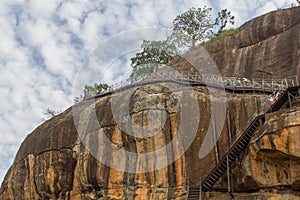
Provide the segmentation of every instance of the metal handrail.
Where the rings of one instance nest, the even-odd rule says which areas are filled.
[[[298,85],[298,81],[296,76],[289,77],[282,79],[250,79],[235,77],[225,77],[217,75],[211,74],[188,73],[170,72],[172,73],[162,72],[157,73],[153,73],[148,76],[142,78],[134,81],[130,80],[132,79],[127,79],[114,84],[110,87],[114,90],[133,84],[138,83],[148,82],[152,80],[174,80],[188,82],[194,82],[213,83],[217,85],[233,88],[244,88],[261,89],[265,89],[278,90],[283,91],[289,87],[292,86]]]

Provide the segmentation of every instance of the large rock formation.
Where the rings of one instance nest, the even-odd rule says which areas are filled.
[[[174,83],[142,86],[133,91],[128,101],[123,99],[129,91],[125,91],[90,101],[85,101],[42,124],[28,136],[22,144],[17,154],[13,165],[7,173],[0,190],[0,199],[74,199],[186,199],[187,185],[199,185],[200,179],[205,177],[241,133],[240,131],[260,106],[267,95],[253,93],[237,94],[229,93],[225,94],[227,101],[223,105],[224,99],[221,92],[211,98],[207,89],[201,86],[195,87],[190,91]],[[231,179],[236,199],[300,199],[300,146],[299,142],[300,112],[299,108],[296,107],[268,115],[268,119],[263,128],[257,132],[249,147],[238,159],[231,170]],[[240,75],[252,77],[269,77],[273,78],[298,74],[300,51],[299,21],[300,7],[273,12],[252,20],[241,27],[238,35],[224,38],[206,47],[224,75]],[[199,153],[210,125],[221,124],[221,135],[212,137],[219,142],[214,146],[207,146],[207,153],[199,159]],[[225,174],[214,187],[215,192],[205,193],[203,199],[230,199],[231,196],[221,192],[227,190],[227,178]],[[126,110],[135,124],[130,128],[131,136],[121,128],[124,123],[122,109]],[[178,135],[182,127],[196,130],[191,142],[190,135]],[[171,64],[179,69],[187,70],[186,60],[177,60]],[[134,157],[126,157],[119,153],[119,149],[139,153]],[[220,123],[222,116],[218,115],[224,107],[227,108],[224,124]],[[191,103],[186,105],[180,99],[187,98]],[[161,163],[175,160],[168,165],[159,167]],[[169,149],[163,150],[168,143],[172,144]],[[103,142],[104,138],[108,138],[109,143]],[[195,116],[192,111],[196,111],[200,114]],[[178,136],[179,141],[171,143]],[[216,112],[211,112],[213,104]],[[150,153],[149,156],[141,156],[145,153]],[[181,155],[182,148],[187,150]],[[155,135],[144,135],[155,132]],[[165,160],[159,160],[162,156]],[[148,169],[147,173],[142,171]]]
[[[299,34],[300,30],[300,6],[286,10],[281,10],[272,12],[254,19],[246,23],[240,27],[240,31],[236,36],[232,36],[209,45],[207,49],[214,59],[217,65],[219,66],[222,73],[228,76],[237,76],[252,77],[256,78],[260,77],[271,78],[282,78],[296,75],[300,77],[299,67],[300,69],[300,52],[299,48],[300,44],[300,38]]]
[[[209,44],[205,48],[209,53],[224,76],[236,76],[254,78],[283,78],[293,76],[300,78],[300,59],[299,61],[300,53],[299,47],[300,45],[300,38],[299,34],[300,30],[300,7],[295,7],[289,9],[274,11],[251,20],[246,23],[239,28],[239,32],[235,35],[226,37]],[[172,65],[182,70],[189,70],[191,64],[181,59],[173,61]],[[195,62],[197,62],[197,56],[195,56]]]

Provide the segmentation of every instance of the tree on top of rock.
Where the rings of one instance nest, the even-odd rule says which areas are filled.
[[[172,60],[178,55],[178,51],[176,47],[169,39],[162,41],[150,41],[144,40],[141,46],[142,52],[138,52],[135,57],[131,58],[131,66],[133,69],[132,75],[131,73],[130,78],[132,81],[136,81],[144,78],[148,75],[146,74],[151,74],[154,70],[168,63]]]
[[[168,63],[176,57],[181,52],[185,52],[183,47],[187,47],[189,49],[195,49],[197,45],[203,42],[216,37],[222,32],[228,23],[234,24],[234,16],[231,16],[231,12],[226,9],[224,9],[218,13],[218,17],[214,21],[210,13],[212,9],[204,6],[203,8],[191,8],[187,11],[182,14],[178,15],[173,21],[174,26],[172,30],[172,35],[163,41],[150,41],[144,40],[141,46],[142,51],[138,53],[137,52],[135,57],[131,58],[131,66],[133,69],[132,73],[130,76],[130,81],[137,81],[144,78],[147,74],[151,74],[155,69]],[[213,33],[213,27],[216,25],[220,25],[218,33]]]
[[[226,9],[224,9],[219,12],[218,11],[218,16],[215,21],[215,25],[219,25],[219,28],[218,33],[221,33],[224,29],[226,27],[227,23],[229,23],[233,25],[234,23],[234,16],[231,15],[231,12]]]
[[[202,42],[206,39],[209,38],[212,33],[212,29],[214,25],[214,23],[212,17],[210,13],[212,9],[205,6],[202,8],[191,8],[186,12],[179,15],[174,19],[173,24],[174,26],[172,36],[178,43],[179,45],[183,45],[191,48],[195,48],[197,44]]]

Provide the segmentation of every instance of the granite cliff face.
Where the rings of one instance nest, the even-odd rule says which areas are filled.
[[[300,78],[300,71],[299,73],[300,63],[299,59],[300,55],[300,39],[299,35],[300,29],[300,7],[295,7],[289,9],[274,11],[259,17],[252,19],[241,26],[238,33],[234,36],[228,36],[209,44],[205,48],[213,59],[221,72],[225,76],[235,76],[253,78],[283,78],[293,76]],[[180,58],[174,61],[171,65],[183,71],[189,71],[192,66],[190,63]],[[194,62],[197,62],[197,55],[194,55]]]
[[[239,32],[236,36],[231,36],[218,41],[208,46],[207,49],[210,54],[214,59],[217,65],[223,74],[227,76],[237,76],[255,78],[261,77],[270,78],[282,78],[296,75],[300,77],[299,71],[300,65],[300,38],[299,34],[300,30],[300,7],[291,8],[291,9],[275,11],[251,20],[240,27]]]
[[[117,123],[111,108],[111,97],[96,99],[95,104],[87,102],[77,105],[77,109],[82,113],[86,112],[91,106],[95,106],[97,118],[102,128],[96,128],[93,113],[87,112],[86,120],[84,127],[84,140],[80,140],[75,127],[74,121],[83,119],[75,119],[70,109],[46,122],[39,127],[25,139],[18,152],[14,164],[7,174],[1,189],[1,199],[97,199],[101,198],[108,199],[186,199],[187,180],[191,183],[199,181],[199,173],[208,163],[213,164],[215,160],[215,151],[211,151],[206,159],[206,165],[197,156],[209,124],[211,114],[210,110],[211,102],[207,90],[201,87],[194,88],[194,94],[184,93],[174,84],[168,84],[168,89],[163,86],[150,85],[139,88],[132,96],[130,109],[131,117],[136,124],[146,128],[146,124],[153,123],[150,127],[157,126],[165,117],[165,122],[157,134],[151,137],[138,138],[139,135],[147,132],[147,130],[140,131],[139,129],[133,130],[135,137],[125,134]],[[111,164],[124,161],[128,163],[120,170],[113,169],[103,164],[90,152],[96,141],[100,142],[103,138],[103,133],[107,136],[115,147],[139,153],[152,152],[159,150],[176,137],[180,128],[183,115],[179,99],[183,95],[188,98],[194,98],[199,105],[188,105],[192,109],[198,106],[200,111],[199,124],[188,124],[198,128],[193,142],[187,152],[175,159],[176,154],[180,146],[173,143],[171,150],[167,155],[167,159],[174,158],[175,162],[158,170],[142,173],[127,173],[125,168],[132,167],[137,170],[146,166],[154,168],[158,159],[140,157],[132,158],[122,158],[114,151],[109,151],[107,146],[97,145],[97,152],[105,151],[101,158],[102,160],[106,156],[111,160]],[[229,95],[227,104],[234,122],[229,127],[235,131],[249,115],[257,109],[263,95],[245,95]],[[112,96],[123,98],[126,91]],[[237,133],[233,130],[232,141],[237,137]],[[219,153],[223,154],[226,148],[222,148]],[[150,120],[151,113],[155,115],[154,119]],[[157,153],[155,156],[159,159],[162,155]],[[119,108],[125,105],[121,103]],[[185,138],[180,138],[186,142]]]
[[[227,93],[225,105],[221,94],[213,97],[216,104],[214,114],[211,108],[212,102],[207,89],[200,86],[194,87],[192,94],[174,83],[143,86],[135,90],[131,96],[128,107],[130,118],[143,129],[132,127],[132,135],[126,134],[120,127],[122,115],[116,115],[112,108],[112,99],[116,97],[120,109],[127,106],[122,100],[126,91],[76,105],[76,109],[83,117],[74,114],[74,107],[51,119],[41,125],[24,140],[16,156],[14,163],[8,172],[1,186],[0,193],[0,200],[17,199],[152,199],[187,199],[187,186],[199,185],[200,179],[205,177],[239,135],[239,131],[252,115],[260,109],[260,105],[267,95],[254,93],[237,94]],[[267,120],[263,128],[256,132],[248,148],[237,160],[231,170],[231,180],[235,194],[235,199],[273,199],[300,199],[300,129],[300,110],[296,103],[295,106],[267,116]],[[297,74],[300,66],[300,37],[299,33],[300,7],[270,13],[252,20],[242,26],[238,35],[224,38],[206,47],[224,75],[233,76],[263,77],[278,78]],[[224,105],[227,109],[225,121],[221,128],[221,134],[216,145],[211,148],[203,158],[199,158],[199,152],[211,123],[219,123],[219,114]],[[171,164],[161,168],[157,167],[161,152],[157,153],[178,136],[181,125],[195,127],[196,131],[190,146],[185,136],[181,137],[179,143],[172,143],[165,160],[175,160]],[[203,195],[203,199],[231,199],[230,195],[222,191],[227,191],[227,177],[225,174],[214,187],[214,192],[209,192]],[[150,156],[122,157],[117,153],[118,149],[141,154],[155,152]],[[192,123],[194,115],[184,115],[183,107],[190,112],[199,109],[199,121],[196,125]],[[174,66],[184,70],[187,66],[184,60],[172,62]],[[179,100],[183,97],[194,100],[191,104],[185,105]],[[113,146],[107,146],[103,141],[105,135]],[[155,131],[157,134],[146,137],[141,136]],[[103,164],[100,160],[110,160],[110,164]],[[81,124],[82,130],[75,129],[77,124]],[[182,147],[187,149],[181,156],[180,151]],[[147,172],[141,172],[143,168],[152,169]],[[90,108],[95,108],[95,113],[88,112]],[[118,170],[108,166],[119,166]],[[182,119],[190,123],[182,124]],[[121,161],[127,161],[124,166]],[[140,173],[131,173],[133,170]]]

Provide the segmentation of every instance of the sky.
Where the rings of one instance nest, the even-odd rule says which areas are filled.
[[[120,79],[120,74],[127,74],[130,69],[130,58],[139,47],[142,37],[153,40],[157,39],[157,33],[172,27],[172,22],[175,17],[193,7],[201,7],[205,6],[213,8],[214,18],[219,10],[225,8],[229,9],[235,17],[235,23],[234,27],[238,27],[252,18],[276,9],[289,6],[297,0],[246,0],[242,2],[237,0],[184,0],[69,0],[0,0],[0,94],[1,98],[0,109],[0,182],[11,165],[17,151],[25,137],[46,119],[44,112],[47,108],[57,111],[63,111],[72,105],[76,92],[81,91],[82,84],[103,81],[112,84]],[[88,65],[92,69],[97,68],[96,73],[91,69],[93,76],[88,78],[82,73]],[[120,45],[126,48],[115,48]],[[105,62],[99,61],[105,58]]]

